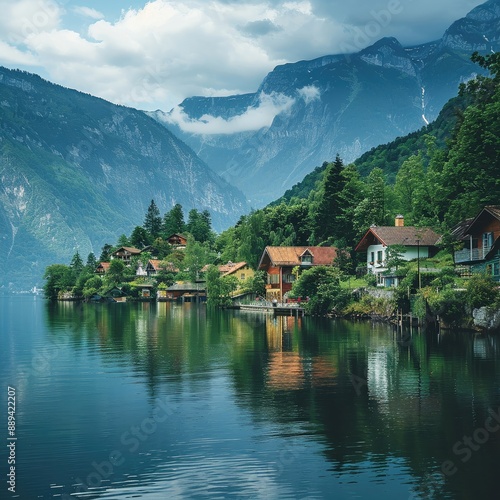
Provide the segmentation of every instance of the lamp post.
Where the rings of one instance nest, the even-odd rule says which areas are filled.
[[[420,241],[421,240],[417,239],[417,267],[418,285],[419,290],[421,288],[421,284],[420,265],[420,253],[419,249],[420,245],[419,246]]]

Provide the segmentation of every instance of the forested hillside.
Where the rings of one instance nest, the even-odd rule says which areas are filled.
[[[491,77],[478,77],[461,86],[459,95],[448,103],[436,121],[418,132],[371,150],[353,164],[345,165],[340,157],[330,163],[324,163],[275,203],[241,218],[237,224],[220,235],[218,245],[223,260],[245,260],[256,266],[264,245],[282,245],[333,244],[350,250],[370,225],[393,224],[395,214],[403,214],[408,225],[428,225],[445,234],[458,222],[475,214],[484,204],[497,204],[500,199],[500,57],[497,53],[485,57],[475,54],[471,59],[480,66],[490,71]]]

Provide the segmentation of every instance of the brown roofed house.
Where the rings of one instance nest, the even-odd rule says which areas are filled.
[[[141,250],[134,247],[120,247],[115,251],[111,254],[112,258],[122,260],[125,264],[129,263],[132,257],[136,256],[141,254]]]
[[[405,247],[405,251],[400,258],[407,261],[419,258],[426,258],[431,257],[437,253],[437,249],[436,245],[441,236],[429,228],[425,227],[419,228],[412,226],[404,226],[404,218],[400,215],[396,217],[396,222],[395,226],[373,226],[369,228],[356,247],[354,251],[367,253],[367,272],[377,275],[377,283],[381,286],[397,286],[398,282],[398,276],[388,276],[388,269],[386,265],[387,251],[387,247],[394,245],[401,245]]]
[[[474,273],[486,273],[492,276],[495,281],[500,281],[500,205],[490,205],[484,207],[473,219],[469,219],[456,226],[452,233],[458,240],[463,242],[463,249],[459,250],[455,253],[455,264],[460,264],[468,267]]]
[[[294,267],[299,266],[304,270],[312,266],[332,266],[335,258],[337,257],[337,249],[333,247],[302,246],[292,247],[266,246],[259,262],[258,270],[266,270],[267,275],[266,298],[270,300],[274,299],[283,300],[284,295],[291,290],[295,277],[292,271]]]

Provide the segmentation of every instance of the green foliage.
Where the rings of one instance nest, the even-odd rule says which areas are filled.
[[[470,279],[467,284],[466,288],[465,301],[468,306],[473,309],[492,305],[499,298],[500,294],[497,283],[488,275],[484,274],[475,274]]]
[[[151,201],[144,219],[143,227],[148,234],[153,238],[159,237],[162,227],[162,219],[160,215],[160,212],[153,198]]]
[[[130,239],[130,244],[136,248],[141,249],[151,244],[152,240],[151,236],[145,228],[141,226],[136,226],[132,232]]]
[[[195,240],[201,243],[212,242],[214,238],[214,235],[211,226],[211,217],[209,211],[207,210],[200,212],[196,209],[189,210],[188,221],[185,230],[193,236]]]
[[[82,295],[87,299],[91,297],[96,294],[100,294],[102,287],[102,279],[98,276],[92,276],[87,279],[82,289]]]
[[[242,290],[249,293],[253,293],[258,296],[262,297],[265,296],[266,290],[265,286],[267,282],[267,277],[265,271],[256,271],[253,276],[248,277],[241,286]]]
[[[74,276],[70,267],[62,264],[54,264],[47,267],[44,274],[45,284],[43,288],[45,296],[50,300],[54,300],[58,298],[60,293],[70,290],[74,284]]]
[[[166,238],[174,234],[183,234],[186,229],[186,223],[185,225],[183,210],[181,205],[177,203],[173,208],[164,215],[163,220],[162,227],[162,231]]]
[[[120,284],[124,280],[125,272],[125,265],[121,260],[117,259],[113,259],[110,264],[109,269],[105,276],[106,284],[109,286],[116,286]]]
[[[207,300],[208,306],[225,307],[232,304],[231,294],[238,288],[238,279],[234,276],[221,276],[219,272],[218,267],[214,265],[210,265],[206,274]]]
[[[341,273],[337,268],[325,266],[316,266],[304,271],[300,276],[293,284],[291,294],[295,297],[309,297],[309,301],[305,306],[308,313],[316,315],[323,315],[330,311],[335,307],[337,298],[341,297],[339,304],[343,304],[345,294],[350,292],[341,289],[340,283]]]

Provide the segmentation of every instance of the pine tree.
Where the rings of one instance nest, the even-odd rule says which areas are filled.
[[[315,239],[318,243],[326,240],[330,238],[335,239],[342,236],[339,224],[339,219],[342,214],[342,204],[340,194],[344,187],[345,183],[345,179],[342,174],[343,168],[343,161],[337,153],[335,161],[327,166],[324,177],[323,184],[318,207],[313,222],[313,230]]]
[[[165,237],[167,238],[173,234],[182,234],[185,232],[186,228],[182,206],[179,204],[175,204],[173,208],[169,212],[165,213],[163,220],[162,227],[162,231]]]
[[[162,225],[162,219],[160,215],[160,212],[154,200],[152,200],[148,208],[143,225],[144,229],[151,235],[153,239],[159,236],[161,231]]]

